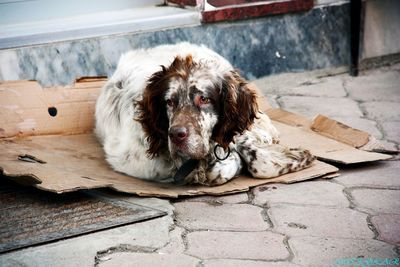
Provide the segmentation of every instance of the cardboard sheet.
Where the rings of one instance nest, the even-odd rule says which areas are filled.
[[[327,133],[332,129],[331,124],[339,125],[340,123],[326,117],[322,120],[318,119],[324,116],[316,116],[317,120],[312,121],[303,116],[299,115],[279,109],[270,109],[267,112],[280,134],[281,143],[289,147],[300,147],[308,149],[321,160],[331,162],[335,162],[343,164],[352,164],[390,159],[392,156],[380,153],[365,151],[357,149],[352,145],[348,144],[350,141],[349,132],[354,132],[359,136],[361,135],[369,137],[369,134],[346,126],[337,126],[343,128],[347,127],[349,129]],[[326,128],[326,121],[329,121],[328,126]],[[319,132],[327,132],[322,135]],[[331,134],[334,138],[328,138]],[[312,129],[319,129],[317,132]],[[363,141],[368,142],[368,140]]]
[[[16,81],[0,83],[0,138],[5,137],[56,134],[75,134],[89,132],[93,129],[94,123],[93,115],[95,106],[94,104],[99,94],[99,90],[106,81],[104,78],[80,78],[73,86],[42,88],[36,81]]]
[[[205,194],[218,195],[246,191],[255,186],[273,182],[290,183],[316,178],[330,178],[337,175],[338,168],[318,160],[310,167],[301,171],[284,175],[273,179],[256,179],[244,176],[239,177],[224,185],[214,187],[196,186],[180,186],[148,182],[121,174],[112,170],[104,160],[103,152],[95,137],[91,133],[94,122],[94,107],[99,90],[106,80],[101,78],[85,78],[77,81],[74,85],[66,87],[42,88],[38,83],[31,81],[23,81],[0,83],[0,138],[0,172],[8,178],[20,183],[33,185],[37,188],[57,193],[68,192],[83,189],[108,187],[118,191],[147,196],[173,197]],[[362,151],[340,141],[340,136],[334,140],[311,130],[312,121],[299,115],[275,109],[270,109],[265,98],[260,97],[260,105],[270,116],[281,133],[281,142],[291,147],[302,147],[306,148],[323,160],[345,163],[356,163],[391,158],[387,155]]]
[[[368,143],[369,139],[369,134],[365,132],[349,127],[346,125],[319,114],[313,121],[311,128],[314,131],[322,135],[327,137],[344,143],[354,147],[359,148],[363,146]]]
[[[245,176],[235,179],[231,182],[224,185],[215,187],[197,186],[179,186],[147,182],[115,172],[108,165],[104,159],[102,150],[95,137],[91,134],[78,134],[80,135],[56,136],[40,136],[0,141],[2,152],[0,156],[0,167],[5,175],[16,181],[21,176],[25,177],[25,184],[30,183],[40,189],[57,193],[68,192],[83,189],[109,187],[122,192],[132,193],[144,196],[176,197],[186,195],[210,194],[215,195],[244,191],[254,186],[272,182],[280,182],[289,183],[313,178],[338,171],[337,167],[321,162],[317,162],[311,167],[299,172],[289,174],[273,179],[267,180],[250,178]]]

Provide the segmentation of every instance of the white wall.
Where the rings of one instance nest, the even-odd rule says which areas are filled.
[[[363,4],[366,4],[364,30],[363,47],[362,58],[369,58],[392,54],[400,53],[400,0],[368,0]]]
[[[20,23],[24,23],[32,21],[37,21],[57,18],[68,17],[85,14],[101,12],[106,12],[116,10],[128,9],[143,6],[153,6],[157,4],[163,3],[163,0],[11,0],[0,0],[0,25],[6,25]]]

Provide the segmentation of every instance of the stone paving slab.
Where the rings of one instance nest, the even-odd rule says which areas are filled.
[[[385,138],[388,140],[396,142],[396,143],[400,143],[400,121],[391,121],[389,122],[385,122],[381,123],[381,125],[385,133]],[[398,115],[400,118],[400,113]]]
[[[372,163],[358,166],[353,166],[344,168],[340,171],[341,175],[337,177],[333,180],[339,183],[348,187],[355,186],[359,186],[381,188],[396,188],[400,189],[400,161],[387,161],[383,162]]]
[[[347,208],[312,207],[302,207],[290,205],[280,205],[269,208],[268,210],[268,214],[274,226],[275,230],[290,237],[298,236],[346,238],[351,238],[355,237],[360,238],[371,239],[374,237],[374,233],[367,227],[367,215],[357,211]]]
[[[400,121],[400,107],[399,103],[395,102],[382,101],[380,102],[370,102],[362,103],[360,106],[365,110],[367,114],[366,115],[368,118],[380,121]]]
[[[345,86],[351,97],[356,100],[364,101],[387,101],[400,102],[400,75],[398,71],[388,71],[381,73],[377,72],[372,75],[361,76],[355,77],[347,77],[346,79]]]
[[[174,209],[173,205],[167,199],[163,199],[154,197],[142,197],[126,194],[122,194],[119,192],[108,190],[103,190],[103,193],[107,195],[109,197],[114,198],[135,204],[151,208],[160,210],[169,213],[167,214],[172,214]]]
[[[340,67],[338,68],[329,69],[310,71],[311,72],[293,73],[285,73],[263,77],[256,80],[254,82],[261,90],[265,94],[269,94],[284,95],[285,93],[292,94],[296,94],[293,88],[316,84],[321,84],[320,77],[324,77],[329,76],[334,79],[340,78],[340,75],[349,71],[344,67]],[[331,91],[321,91],[329,95],[320,94],[320,96],[333,96],[329,94],[335,94],[336,96],[337,92]],[[309,90],[313,93],[318,94],[317,90]],[[323,90],[323,88],[321,87],[318,89]]]
[[[298,267],[299,265],[288,262],[272,262],[264,261],[244,260],[222,259],[216,259],[214,260],[207,260],[203,262],[203,266],[206,267],[222,267],[220,266],[227,267]]]
[[[285,260],[290,256],[289,252],[284,243],[284,236],[279,234],[265,231],[261,232],[232,232],[210,231],[203,231],[199,232],[192,232],[187,235],[188,248],[186,254],[201,258],[202,259],[235,259],[266,260],[272,260],[276,261],[281,260]]]
[[[282,87],[282,85],[271,83],[273,84],[268,84],[267,81],[257,81],[256,84],[260,87],[264,87],[267,93],[271,94],[280,95],[312,96],[335,97],[345,97],[347,94],[343,86],[343,76],[342,75],[338,76],[318,79],[309,77],[310,78],[306,78],[301,82],[296,82],[297,78],[294,82],[290,87]],[[279,82],[282,83],[282,80]]]
[[[45,245],[20,250],[2,255],[0,255],[0,266],[4,267],[7,266],[67,266],[94,266],[96,256],[98,251],[106,250],[112,247],[117,247],[121,244],[127,244],[131,246],[137,246],[151,248],[160,248],[166,245],[169,239],[169,229],[173,222],[171,217],[166,216],[161,218],[116,228],[110,230],[98,232]]]
[[[177,224],[189,230],[219,230],[242,231],[260,231],[268,229],[269,227],[268,223],[263,220],[262,214],[263,210],[258,207],[246,204],[225,204],[211,205],[207,203],[193,202],[182,202],[175,204],[175,211]]]
[[[362,117],[363,115],[360,109],[355,101],[351,99],[347,98],[335,98],[321,97],[299,96],[284,96],[279,98],[279,101],[283,109],[303,115],[312,118],[319,114],[329,117]]]
[[[354,203],[358,209],[366,212],[375,213],[391,213],[400,214],[400,190],[380,189],[358,188],[350,190],[350,193]]]
[[[121,252],[105,256],[98,266],[103,267],[117,267],[130,266],[157,266],[161,267],[163,266],[186,267],[191,266],[195,267],[199,263],[198,259],[182,254],[177,255],[171,254],[149,253],[135,253]]]
[[[292,249],[294,256],[293,262],[305,266],[341,266],[337,263],[342,259],[362,258],[366,259],[371,258],[378,258],[380,259],[397,257],[393,246],[380,241],[368,239],[352,239],[330,238],[297,237],[289,239],[289,244]],[[344,266],[352,266],[351,264],[349,265],[341,265]]]
[[[326,181],[309,181],[305,183],[296,183],[287,185],[285,184],[276,184],[263,186],[253,189],[254,197],[255,195],[253,202],[258,205],[263,205],[267,204],[270,206],[279,203],[288,203],[298,205],[315,205],[320,206],[343,207],[348,207],[349,203],[343,192],[344,186]]]
[[[185,249],[185,245],[183,239],[184,233],[185,235],[185,230],[179,227],[174,226],[174,229],[170,231],[169,236],[169,240],[167,244],[165,246],[158,250],[159,253],[170,254],[179,254],[183,253]]]
[[[382,215],[378,215],[371,217],[371,222],[375,227],[379,234],[378,239],[386,242],[398,245],[400,245],[400,215],[398,214],[380,214]]]

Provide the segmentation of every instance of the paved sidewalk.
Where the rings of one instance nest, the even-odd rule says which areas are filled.
[[[0,266],[207,266],[269,266],[273,267],[310,266],[350,266],[350,259],[376,259],[381,260],[399,258],[400,248],[400,158],[397,156],[391,161],[342,168],[341,176],[330,180],[315,180],[289,185],[271,184],[253,189],[249,192],[220,197],[207,196],[170,201],[156,198],[144,198],[115,195],[130,202],[167,211],[169,215],[161,218],[35,247],[0,255]],[[260,79],[254,82],[270,97],[271,105],[312,117],[320,113],[370,133],[383,140],[386,146],[399,149],[400,135],[400,64],[366,72],[355,78],[343,73],[343,69],[296,74],[284,74]]]

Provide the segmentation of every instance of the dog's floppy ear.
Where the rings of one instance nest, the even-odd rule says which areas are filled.
[[[218,122],[213,131],[213,139],[220,145],[226,149],[236,134],[241,134],[251,126],[257,116],[258,111],[257,98],[257,94],[239,74],[235,71],[232,71],[225,75],[222,84],[220,99],[220,113]]]
[[[149,149],[146,151],[151,158],[160,155],[158,154],[168,148],[168,129],[169,125],[165,105],[164,95],[168,85],[166,80],[167,70],[163,65],[162,70],[155,73],[151,76],[145,89],[143,95],[143,99],[134,103],[137,110],[137,116],[135,119],[140,122],[147,137],[147,140],[149,144]]]
[[[166,110],[166,105],[164,97],[165,93],[168,89],[168,84],[171,77],[180,77],[184,79],[187,79],[190,69],[197,65],[192,60],[192,55],[188,55],[184,58],[179,56],[176,56],[173,62],[167,67],[161,66],[162,70],[155,73],[151,76],[143,93],[143,99],[134,103],[137,109],[137,116],[136,120],[141,123],[149,144],[148,155],[152,158],[157,156],[168,148],[168,133],[169,123]]]

